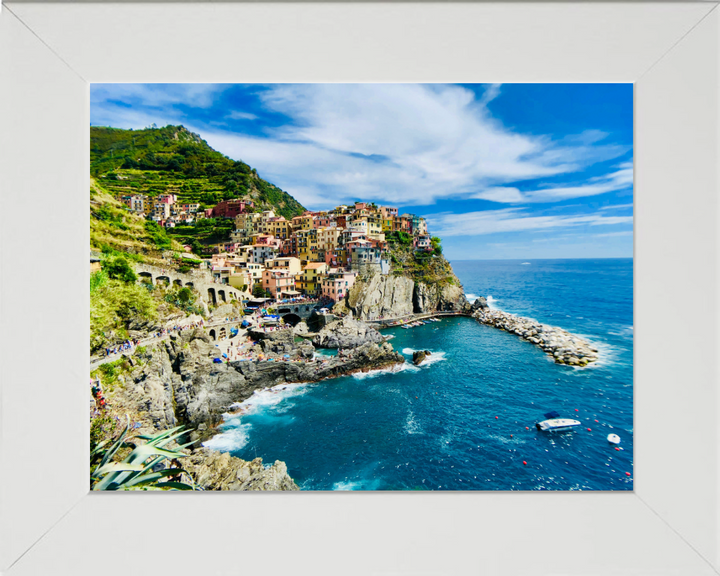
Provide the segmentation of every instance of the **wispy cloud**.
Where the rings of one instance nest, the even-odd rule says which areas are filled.
[[[610,217],[599,214],[567,215],[533,215],[522,208],[508,208],[506,209],[470,212],[462,214],[444,213],[427,216],[428,223],[434,232],[441,236],[449,237],[454,236],[472,236],[499,233],[566,228],[581,226],[600,226],[605,225],[632,224],[633,220],[632,216],[620,216]]]
[[[569,187],[543,187],[523,193],[515,182],[574,174],[597,162],[608,161],[627,153],[631,147],[612,143],[605,132],[588,128],[572,135],[524,134],[505,126],[488,111],[487,104],[503,95],[501,85],[490,85],[478,96],[471,90],[455,85],[383,84],[319,84],[255,86],[251,96],[259,101],[259,109],[288,118],[283,125],[249,134],[234,131],[232,120],[262,121],[261,112],[238,109],[223,112],[204,123],[191,112],[213,106],[229,86],[185,84],[169,85],[92,85],[92,123],[139,128],[151,124],[180,123],[197,132],[222,153],[255,166],[264,175],[310,207],[358,198],[383,201],[391,195],[396,204],[427,205],[446,198],[484,199],[501,203],[550,202],[617,189],[618,183],[611,174],[604,180],[585,182]]]
[[[225,117],[234,120],[257,120],[258,116],[255,114],[247,112],[237,110],[233,110]]]

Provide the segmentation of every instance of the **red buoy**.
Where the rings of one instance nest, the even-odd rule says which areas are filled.
[[[597,423],[599,423],[599,421],[597,419],[593,420]]]
[[[628,472],[626,472],[626,476],[630,476],[632,475]]]
[[[591,428],[587,428],[587,431],[591,431]]]
[[[620,448],[619,447],[615,447],[616,452],[617,451],[620,451]]]
[[[525,461],[522,462],[524,463],[522,464],[527,465],[527,462]]]
[[[529,430],[529,427],[526,426],[526,430]]]
[[[498,419],[498,416],[496,416],[495,419]]]
[[[513,436],[511,433],[510,437],[512,438]]]

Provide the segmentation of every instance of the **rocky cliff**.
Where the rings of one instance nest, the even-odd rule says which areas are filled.
[[[335,321],[323,328],[313,337],[312,341],[315,346],[325,348],[356,348],[367,343],[375,343],[383,341],[383,336],[374,328],[363,322],[360,322],[347,315],[343,319]]]
[[[415,280],[408,276],[391,274],[386,276],[378,273],[371,276],[359,277],[349,292],[347,299],[337,308],[341,313],[344,308],[350,311],[359,319],[366,320],[400,318],[415,314],[420,314],[441,311],[466,310],[469,306],[459,280],[452,273],[438,280],[432,279]]]
[[[383,368],[404,362],[404,358],[387,343],[365,342],[341,357],[314,358],[314,347],[307,340],[295,344],[292,330],[277,331],[257,336],[254,352],[262,355],[268,360],[214,363],[220,352],[200,328],[175,334],[127,359],[130,366],[119,378],[108,398],[113,413],[128,414],[140,425],[136,433],[150,434],[182,424],[193,430],[190,439],[201,441],[211,436],[231,406],[248,398],[257,390],[267,388],[286,382],[310,382],[357,372]],[[207,490],[298,490],[297,486],[287,472],[286,464],[278,461],[267,467],[260,458],[249,462],[202,447],[186,451],[188,456],[180,463],[199,486]]]
[[[414,283],[413,279],[405,276],[383,275],[377,273],[368,277],[358,278],[348,294],[345,305],[357,318],[364,319],[391,318],[406,316],[413,313],[413,303]]]

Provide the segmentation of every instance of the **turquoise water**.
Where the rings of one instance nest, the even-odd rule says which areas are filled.
[[[308,385],[292,385],[257,393],[247,403],[247,415],[228,420],[210,445],[247,460],[259,456],[268,464],[277,459],[287,462],[289,473],[303,489],[320,490],[358,489],[383,490],[632,490],[633,449],[632,382],[633,321],[632,316],[632,259],[622,260],[484,261],[452,262],[468,296],[488,295],[492,306],[579,333],[596,343],[600,351],[600,363],[583,369],[556,365],[540,350],[515,336],[465,318],[452,318],[411,329],[391,329],[393,346],[410,359],[413,349],[431,349],[431,362],[418,368],[407,363],[402,369],[341,378]],[[583,422],[581,430],[552,434],[538,432],[533,425],[551,410]],[[622,438],[619,451],[605,440],[610,432]]]

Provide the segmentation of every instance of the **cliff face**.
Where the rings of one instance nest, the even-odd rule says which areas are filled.
[[[359,278],[349,292],[344,307],[350,310],[358,318],[363,320],[383,318],[387,319],[404,317],[409,315],[442,311],[464,310],[469,306],[459,281],[453,274],[442,281],[416,281],[407,276],[382,275],[378,273],[370,277]]]
[[[465,297],[463,289],[460,285],[450,284],[427,284],[420,282],[415,285],[413,296],[413,308],[416,313],[425,313],[437,311],[457,311],[462,310],[467,307],[468,303]]]
[[[109,398],[109,405],[123,413],[127,412],[143,425],[138,432],[149,434],[183,424],[195,430],[190,438],[201,440],[210,436],[232,404],[246,400],[257,390],[288,382],[311,382],[355,372],[383,368],[404,362],[404,357],[393,350],[391,344],[367,342],[354,349],[351,355],[313,360],[314,348],[308,341],[294,344],[291,330],[270,333],[254,346],[274,361],[248,361],[217,364],[213,361],[218,355],[218,350],[201,328],[174,335],[130,359],[133,367],[120,378],[120,383]],[[294,490],[299,489],[288,475],[285,463],[278,461],[266,468],[259,459],[249,462],[199,446],[183,459],[183,466],[198,484],[208,490]]]
[[[411,278],[403,276],[382,275],[378,273],[367,278],[359,278],[349,292],[345,305],[357,318],[362,319],[392,318],[406,316],[413,313],[413,302],[414,282]]]

